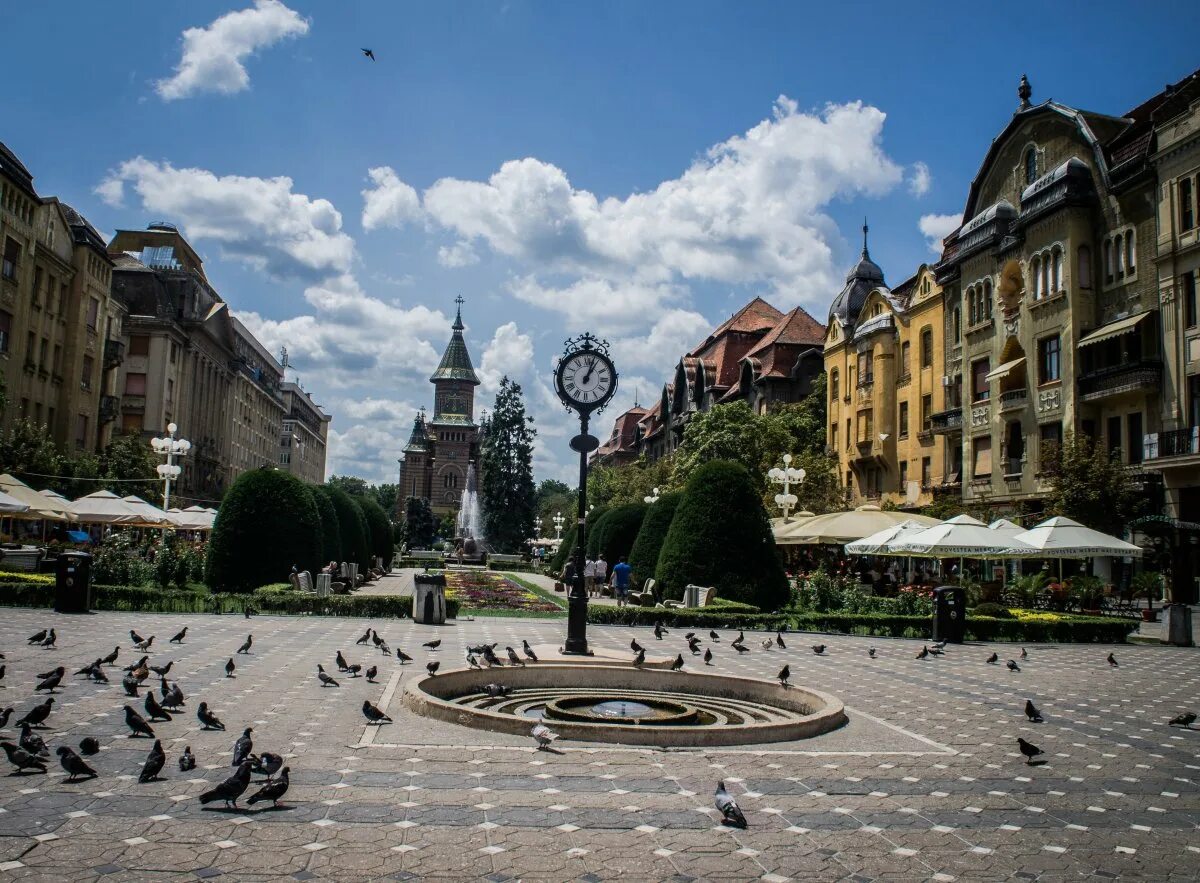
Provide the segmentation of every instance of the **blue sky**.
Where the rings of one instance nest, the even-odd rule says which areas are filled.
[[[287,344],[302,382],[334,415],[330,470],[391,481],[416,407],[430,401],[428,376],[447,339],[454,295],[464,295],[469,342],[489,400],[502,373],[521,380],[541,434],[536,463],[540,477],[570,477],[569,422],[550,397],[549,374],[563,337],[590,328],[612,340],[623,382],[613,410],[653,397],[681,352],[755,293],[785,308],[800,304],[821,319],[858,251],[861,218],[870,216],[872,254],[893,284],[933,257],[925,232],[950,226],[987,145],[1016,108],[1016,79],[1027,72],[1035,97],[1118,115],[1197,66],[1194,41],[1162,38],[1171,22],[1196,28],[1195,4],[1164,3],[1143,19],[1130,4],[842,4],[677,2],[327,3],[296,0],[195,1],[152,5],[61,4],[24,4],[6,11],[6,53],[9,82],[2,138],[31,169],[39,192],[71,202],[105,233],[163,218],[179,223],[204,258],[210,280],[271,349]]]

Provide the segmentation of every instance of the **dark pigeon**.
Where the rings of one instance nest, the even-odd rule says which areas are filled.
[[[523,652],[527,659],[533,662],[538,662],[538,658],[526,639],[522,640],[522,646]]]
[[[348,665],[340,650],[336,652],[335,661],[339,671],[343,672],[347,671]]]
[[[130,705],[125,705],[125,721],[127,725],[132,732],[133,737],[143,736],[154,738],[155,734],[147,721]]]
[[[987,664],[998,664],[999,658],[997,653],[993,652],[986,660]]]
[[[923,660],[929,656],[929,651],[927,646],[923,646],[921,650],[916,654],[915,658]]]
[[[160,721],[165,722],[169,722],[174,718],[160,705],[151,689],[145,695],[144,708],[149,717],[150,722]]]
[[[40,644],[48,636],[49,630],[44,629],[27,638],[27,642],[29,645]]]
[[[170,671],[173,666],[173,659],[164,666],[157,666],[151,665],[149,666],[150,670],[160,677],[165,677]]]
[[[253,772],[264,775],[269,779],[273,778],[274,774],[279,771],[283,764],[284,760],[282,756],[271,752],[264,752],[256,758],[252,756],[253,762]]]
[[[49,757],[49,752],[44,741],[41,736],[33,732],[28,724],[21,724],[21,734],[19,738],[18,743],[22,749],[32,754],[44,757]]]
[[[392,719],[368,700],[364,700],[362,707],[363,714],[367,719],[369,724],[380,724],[386,722],[391,723]]]
[[[238,766],[247,760],[251,753],[253,748],[253,742],[251,737],[252,727],[247,727],[236,741],[233,750],[233,758],[231,762],[231,766]]]
[[[322,687],[332,686],[336,688],[340,686],[337,680],[336,680],[325,672],[322,666],[318,663],[318,668],[317,675]]]
[[[34,707],[21,718],[15,722],[18,726],[23,723],[27,723],[34,728],[43,725],[51,712],[55,699],[51,697],[46,699],[43,703]]]
[[[375,56],[372,49],[367,48],[363,48],[360,50],[364,56],[375,62],[376,60]]]
[[[1107,661],[1111,667],[1118,667],[1118,664],[1114,654],[1110,652],[1110,653],[1107,657]]]
[[[1028,742],[1022,738],[1018,737],[1018,745],[1021,752],[1026,758],[1027,765],[1032,762],[1033,758],[1044,753],[1041,749]]]
[[[1039,709],[1033,704],[1031,700],[1027,700],[1024,709],[1024,713],[1031,722],[1039,723],[1043,722],[1043,718]]]
[[[232,658],[230,658],[227,662],[225,666],[226,678],[233,678],[236,666]]]
[[[440,662],[434,661],[427,664],[427,671],[430,676],[434,676],[440,666]]]
[[[506,649],[507,657],[509,661],[510,665],[524,667],[525,663],[520,659],[512,647],[508,646]]]
[[[89,778],[96,778],[97,772],[92,768],[68,746],[59,746],[56,750],[62,767],[68,774],[67,781],[74,781],[80,776],[85,776]]]
[[[813,652],[817,655],[823,655],[826,649],[826,645],[822,644],[812,646]]]
[[[1006,666],[1010,671],[1017,672],[1021,670],[1019,666],[1015,660],[1008,660]]]
[[[251,633],[236,652],[239,654],[249,654],[250,652],[253,641],[253,637]]]
[[[64,667],[59,667],[42,680],[35,688],[35,693],[44,690],[54,693],[54,692],[61,682],[65,672]]]
[[[1197,714],[1190,712],[1184,712],[1171,719],[1168,724],[1170,726],[1181,726],[1185,728],[1190,728],[1193,723],[1197,720]]]
[[[425,643],[422,646],[427,649],[432,650],[436,650],[440,647],[441,641],[440,639],[436,639]]]
[[[674,671],[681,671],[684,666],[684,659],[682,654],[678,654],[676,660],[672,663],[671,670]]]
[[[347,670],[351,678],[357,678],[362,670],[362,665],[357,663],[350,665]]]
[[[183,753],[178,760],[178,765],[181,772],[187,772],[195,769],[196,765],[196,761],[194,756],[191,751],[190,746],[186,746]]]
[[[402,664],[413,661],[413,658],[402,651],[401,649],[397,648],[396,653],[396,658],[399,663]]]
[[[160,740],[156,740],[144,763],[138,778],[139,783],[145,783],[156,781],[165,764],[166,757]]]
[[[36,770],[43,773],[47,772],[45,760],[26,751],[10,741],[0,741],[0,746],[5,752],[10,763],[16,767],[18,773],[27,770]]]
[[[375,683],[375,678],[378,672],[377,666],[373,665],[367,669],[364,674],[368,683]]]
[[[101,659],[101,663],[110,665],[115,663],[118,657],[120,648],[118,646],[109,654]]]
[[[511,694],[512,688],[493,683],[490,683],[484,686],[484,691],[489,697],[496,698],[502,698]]]
[[[249,797],[247,802],[252,805],[257,802],[270,800],[274,806],[278,806],[278,800],[284,796],[288,790],[290,767],[282,767],[278,779],[270,780],[257,791]]]
[[[713,654],[710,648],[706,648],[703,656],[703,660],[705,665],[712,665]]]
[[[139,684],[138,680],[131,674],[126,674],[122,680],[122,685],[127,696],[135,698],[139,696],[138,688]]]
[[[778,674],[777,678],[780,682],[782,686],[786,687],[790,686],[788,682],[790,677],[790,666],[785,665]]]
[[[98,740],[94,737],[85,737],[79,743],[80,752],[85,756],[94,756],[100,752],[100,746]]]
[[[223,801],[227,807],[231,805],[236,809],[238,800],[248,787],[251,779],[252,764],[246,760],[239,766],[237,772],[220,784],[209,791],[203,793],[198,797],[203,805],[218,800]]]
[[[356,645],[364,645],[371,639],[372,633],[372,629],[368,628],[364,634],[356,641]]]
[[[185,638],[188,628],[186,625],[183,629],[169,639],[169,643],[182,644]]]

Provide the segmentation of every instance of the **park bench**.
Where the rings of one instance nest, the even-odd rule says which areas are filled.
[[[524,559],[522,555],[516,554],[510,554],[492,553],[488,555],[488,561],[490,565],[501,564],[520,564],[524,563]]]
[[[12,571],[37,572],[39,568],[39,564],[44,554],[44,550],[33,547],[23,547],[15,549],[0,549],[0,569]]]
[[[441,561],[444,557],[442,552],[427,550],[410,550],[406,557],[416,560],[431,561]]]
[[[697,607],[705,607],[709,605],[716,596],[716,588],[689,585],[685,587],[685,597],[688,590],[694,588],[699,590],[699,599]],[[671,608],[681,608],[685,606],[684,603],[677,601],[666,601],[664,606]]]

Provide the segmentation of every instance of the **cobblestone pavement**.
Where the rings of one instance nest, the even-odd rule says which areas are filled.
[[[753,652],[740,657],[728,650],[729,633],[714,647],[716,671],[770,678],[788,660],[795,681],[842,697],[851,720],[844,729],[804,742],[750,748],[664,751],[566,744],[559,755],[534,751],[529,741],[416,718],[401,707],[399,689],[435,655],[454,668],[467,642],[558,642],[564,623],[484,618],[439,628],[397,621],[372,622],[389,642],[417,658],[407,667],[356,643],[366,620],[103,613],[80,618],[7,608],[0,613],[0,650],[7,656],[0,707],[15,707],[14,720],[35,704],[36,675],[62,664],[69,670],[43,735],[51,749],[95,735],[104,749],[91,759],[100,777],[68,783],[56,761],[48,774],[0,775],[0,878],[61,880],[290,879],[681,880],[963,880],[1119,878],[1194,880],[1200,864],[1200,800],[1196,785],[1200,731],[1166,727],[1169,717],[1200,704],[1200,656],[1195,650],[1158,647],[1032,646],[1018,673],[984,662],[994,648],[1006,659],[1020,650],[1005,645],[951,647],[944,658],[917,661],[915,642],[825,636],[826,655],[813,655],[814,636],[788,635],[788,650],[761,651],[756,636],[746,635]],[[126,738],[119,667],[134,660],[128,629],[155,636],[151,663],[175,662],[171,675],[188,697],[185,714],[156,726],[168,756],[162,782],[136,783],[149,740]],[[256,748],[286,755],[292,786],[281,807],[230,812],[201,806],[196,796],[229,774],[232,743],[244,726],[253,726]],[[378,683],[342,678],[340,689],[321,689],[313,674],[318,660],[331,670],[338,649],[352,662],[380,665]],[[657,646],[647,629],[591,628],[596,645],[625,648],[632,636],[671,653],[687,648],[676,630]],[[751,820],[746,832],[719,827],[710,795],[722,777]],[[123,648],[106,687],[69,675],[118,644]],[[364,746],[363,698],[382,704],[395,720]],[[228,732],[201,731],[194,710],[202,699],[227,723]],[[1029,767],[1014,748],[1020,734],[1044,748],[1047,764]],[[57,649],[27,648],[25,637],[50,625],[58,629]],[[249,631],[255,636],[251,655],[236,655],[236,678],[224,677],[224,666]],[[1045,712],[1045,724],[1028,724],[1020,710],[1029,697]],[[199,758],[196,771],[179,773],[176,759],[187,744]],[[182,647],[166,642],[184,624],[190,629]],[[444,642],[435,653],[419,645],[436,637]],[[1113,648],[1120,666],[1105,663]],[[15,738],[11,720],[2,738]]]

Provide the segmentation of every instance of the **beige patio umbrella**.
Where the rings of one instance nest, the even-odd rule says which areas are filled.
[[[175,524],[165,511],[134,495],[128,495],[120,499],[125,503],[139,516],[139,523],[134,526],[157,527],[174,527]]]
[[[104,489],[82,497],[72,502],[72,506],[78,522],[89,523],[132,525],[140,521],[142,517],[119,497]]]
[[[14,498],[28,508],[22,511],[5,513],[18,518],[37,519],[45,519],[57,521],[67,521],[69,515],[51,501],[10,474],[0,474],[0,491]]]
[[[798,530],[800,526],[815,516],[812,512],[804,510],[789,515],[786,519],[780,517],[769,519],[773,535],[778,543],[780,538],[788,535]]]
[[[1026,547],[1032,547],[1032,551],[1027,557],[1059,558],[1059,578],[1062,579],[1062,558],[1088,558],[1100,556],[1128,556],[1139,557],[1144,553],[1141,547],[1092,529],[1064,516],[1058,516],[1049,519],[1031,529],[1017,534],[1014,538]]]
[[[197,506],[192,506],[182,510],[171,510],[172,519],[180,528],[190,530],[211,530],[215,519],[215,513],[207,509]]]
[[[849,511],[818,515],[804,521],[796,530],[776,539],[777,543],[782,545],[801,544],[843,544],[864,538],[892,526],[911,520],[926,526],[931,526],[941,523],[938,519],[900,511],[885,511],[874,505],[868,504]]]
[[[29,505],[6,493],[0,491],[0,513],[7,515],[11,515],[25,512],[29,510]]]
[[[48,489],[44,489],[38,492],[41,495],[51,501],[51,505],[68,516],[69,520],[75,520],[72,502],[67,498],[58,492]]]

